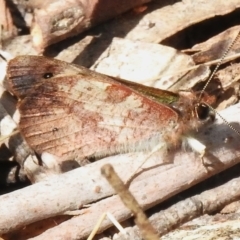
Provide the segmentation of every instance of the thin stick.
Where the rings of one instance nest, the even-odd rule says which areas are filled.
[[[93,238],[97,233],[97,232],[99,229],[102,223],[106,216],[106,212],[105,214],[104,212],[98,220],[92,231],[87,239],[88,240],[92,240]]]
[[[141,231],[142,235],[145,240],[160,240],[156,231],[152,226],[137,201],[116,173],[113,168],[110,164],[106,164],[101,168],[101,172],[109,182],[114,189],[118,194],[125,206],[129,208],[135,217],[135,223],[137,224]]]

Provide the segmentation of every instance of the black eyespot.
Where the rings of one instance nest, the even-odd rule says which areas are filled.
[[[53,77],[53,73],[45,73],[43,76],[44,79],[52,78]]]
[[[208,105],[203,103],[199,103],[196,107],[195,109],[197,116],[200,120],[204,120],[211,119],[213,122],[215,118],[215,114],[214,112]]]
[[[58,131],[58,127],[57,129],[56,127],[52,129],[52,132],[57,132]]]

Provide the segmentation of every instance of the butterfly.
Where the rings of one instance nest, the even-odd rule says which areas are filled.
[[[206,147],[190,135],[207,124],[213,122],[215,114],[204,101],[199,101],[197,94],[185,91],[177,93],[146,86],[132,82],[107,76],[90,70],[84,67],[41,56],[19,56],[9,61],[7,69],[7,86],[10,92],[19,99],[18,106],[20,114],[19,130],[30,147],[39,155],[45,152],[55,155],[63,161],[74,159],[79,162],[86,158],[98,158],[114,154],[138,151],[150,151],[158,146],[163,149],[171,148],[185,142],[196,151],[202,153]]]

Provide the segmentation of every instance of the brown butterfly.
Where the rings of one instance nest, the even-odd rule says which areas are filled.
[[[98,158],[112,154],[135,151],[149,151],[158,145],[163,149],[180,144],[184,140],[198,152],[202,152],[204,147],[195,139],[188,136],[205,124],[214,120],[214,114],[207,104],[198,101],[197,96],[191,92],[183,92],[175,93],[146,86],[127,81],[106,76],[83,67],[57,60],[39,56],[19,56],[9,61],[7,72],[9,90],[20,100],[18,106],[20,113],[19,129],[26,141],[35,152],[40,155],[45,152],[55,155],[63,160],[76,160],[80,162],[85,158],[94,157]]]

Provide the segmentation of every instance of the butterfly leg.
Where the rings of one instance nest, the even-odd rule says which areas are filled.
[[[186,140],[188,144],[191,148],[192,149],[200,155],[201,161],[203,166],[205,167],[204,159],[204,155],[205,155],[207,150],[205,145],[198,140],[192,137],[188,136],[187,135]]]

